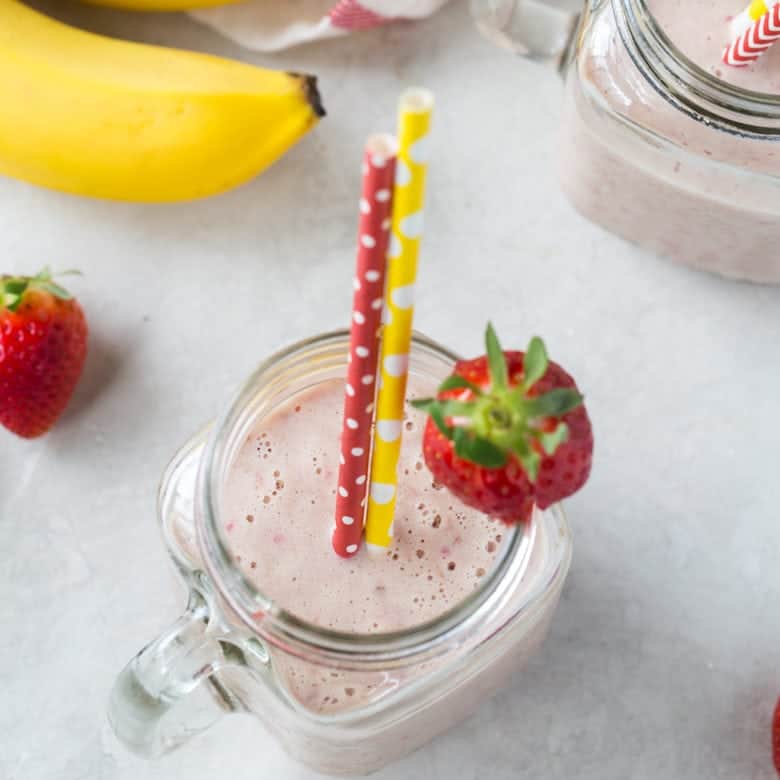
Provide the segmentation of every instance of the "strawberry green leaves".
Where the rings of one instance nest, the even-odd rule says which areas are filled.
[[[12,312],[17,310],[27,289],[35,289],[43,291],[61,300],[69,300],[73,297],[67,290],[54,282],[51,270],[47,267],[33,277],[17,276],[0,276],[0,309],[5,308]],[[80,272],[71,270],[57,275],[68,275],[76,274]]]
[[[537,395],[533,390],[546,373],[550,364],[545,345],[539,337],[532,338],[524,355],[504,352],[492,324],[488,324],[485,335],[486,355],[483,359],[483,374],[476,373],[468,379],[458,374],[451,375],[439,387],[437,398],[412,401],[412,406],[429,414],[441,434],[453,444],[455,453],[459,458],[489,469],[503,468],[512,456],[521,464],[530,481],[535,482],[543,456],[552,456],[559,446],[568,440],[569,430],[562,418],[582,404],[583,398],[575,389],[558,387]],[[507,355],[513,355],[512,377],[508,369]],[[517,370],[518,357],[522,359],[522,373]]]
[[[498,468],[504,466],[508,460],[506,452],[488,439],[477,435],[470,429],[461,425],[447,425],[446,418],[459,418],[467,422],[472,418],[477,408],[477,403],[447,400],[423,399],[411,401],[412,406],[429,414],[439,430],[447,439],[454,442],[455,452],[461,458],[489,468]]]
[[[464,389],[471,391],[476,396],[482,396],[482,390],[474,384],[470,382],[465,378],[458,375],[451,375],[441,383],[438,389],[439,394],[440,393],[451,390]]]
[[[531,340],[524,356],[523,369],[524,379],[521,387],[525,390],[530,389],[537,381],[543,377],[547,369],[549,361],[544,343],[540,338],[535,336]]]
[[[440,402],[435,399],[420,399],[411,401],[411,405],[415,408],[429,415],[441,433],[449,440],[453,440],[454,436],[454,429],[446,423],[445,415],[442,410]]]
[[[505,356],[492,324],[488,323],[485,336],[486,350],[490,372],[493,391],[507,389],[508,380],[506,362]]]
[[[520,462],[528,477],[530,482],[535,482],[537,476],[541,460],[539,453],[537,452],[527,438],[519,436],[512,443],[512,451]]]
[[[451,428],[445,422],[445,418],[463,418],[470,419],[474,414],[477,408],[477,403],[465,401],[451,400],[424,399],[411,401],[412,406],[429,414],[445,436],[452,440],[454,435]]]
[[[541,445],[546,455],[553,455],[561,444],[567,441],[569,433],[568,427],[565,422],[560,422],[552,432],[543,432],[538,435],[537,439]]]
[[[29,286],[33,288],[45,291],[57,298],[63,300],[69,300],[73,297],[67,290],[53,281],[53,275],[48,265],[34,277],[29,280]],[[68,270],[57,274],[58,276],[67,275],[80,275],[80,272],[76,270]]]
[[[488,440],[472,433],[461,427],[455,427],[454,435],[455,452],[460,458],[488,468],[500,468],[506,465],[507,459],[507,453]]]
[[[66,290],[52,281],[43,281],[41,282],[36,282],[31,285],[32,288],[42,290],[61,300],[68,300],[72,298],[71,294]]]
[[[27,280],[18,278],[4,276],[0,278],[0,308],[5,308],[11,311],[15,311],[27,286]]]
[[[540,396],[523,402],[528,415],[532,417],[559,417],[576,408],[583,402],[582,396],[575,390],[568,388],[555,388]]]

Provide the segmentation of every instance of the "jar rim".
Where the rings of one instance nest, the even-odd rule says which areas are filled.
[[[610,0],[621,39],[635,65],[655,90],[667,101],[696,120],[733,134],[766,140],[780,137],[780,95],[747,90],[717,78],[689,59],[668,36],[649,9],[646,0]]]
[[[505,552],[478,588],[457,604],[432,620],[399,631],[368,634],[357,634],[324,628],[299,618],[263,594],[236,566],[220,530],[215,497],[220,477],[219,460],[224,459],[226,442],[251,397],[265,381],[297,361],[314,358],[320,353],[339,354],[345,367],[349,340],[349,331],[340,330],[303,340],[277,352],[262,363],[241,387],[214,426],[205,447],[199,470],[196,491],[196,531],[204,565],[228,605],[252,631],[291,654],[308,658],[313,651],[333,665],[379,663],[386,669],[396,663],[406,663],[411,655],[417,660],[438,655],[456,644],[462,644],[494,609],[505,603],[511,587],[526,570],[537,535],[539,519],[509,529],[503,547]],[[423,355],[455,362],[457,356],[421,334],[414,333],[411,366]],[[569,565],[562,559],[547,581],[523,607],[530,608],[549,591]],[[561,506],[545,510],[568,531]]]

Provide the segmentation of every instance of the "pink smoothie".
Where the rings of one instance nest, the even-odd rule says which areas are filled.
[[[406,630],[437,617],[474,591],[488,574],[509,535],[507,527],[466,506],[432,482],[432,478],[421,457],[424,416],[410,408],[404,424],[393,545],[387,549],[364,546],[349,560],[334,554],[330,540],[334,513],[343,400],[343,381],[331,379],[294,396],[255,426],[237,453],[228,474],[223,495],[225,537],[239,567],[263,594],[296,616],[324,628],[360,634]],[[382,674],[358,674],[318,667],[277,652],[274,656],[275,671],[292,697],[311,712],[332,714],[361,707],[392,693],[435,667],[425,664]],[[501,683],[508,669],[521,664],[542,641],[550,614],[530,625],[522,643],[480,685],[483,692]],[[540,542],[513,601],[525,598],[545,564],[545,544]],[[418,388],[416,378],[410,377],[409,397],[429,395],[432,387]],[[430,732],[438,731],[449,720],[440,714],[424,726]],[[450,706],[452,717],[480,698],[467,697],[459,707]]]
[[[388,549],[363,546],[352,559],[342,559],[333,552],[330,541],[334,511],[339,453],[338,443],[343,405],[343,383],[333,379],[303,393],[280,407],[249,435],[235,459],[225,489],[226,536],[238,564],[262,593],[296,616],[324,628],[357,633],[385,632],[406,629],[436,617],[473,591],[491,567],[507,528],[455,500],[448,492],[435,485],[421,458],[422,415],[412,410],[404,426],[393,546]]]
[[[733,277],[780,282],[780,264],[775,249],[780,239],[780,143],[775,139],[746,137],[709,126],[678,109],[655,90],[633,62],[621,41],[611,6],[603,3],[592,17],[573,72],[569,74],[567,107],[561,145],[560,176],[563,189],[579,212],[613,232],[677,261]],[[673,43],[704,70],[741,87],[780,94],[780,43],[755,65],[741,70],[720,64],[721,52],[729,37],[728,18],[747,5],[741,0],[648,0],[649,7]]]
[[[424,416],[410,408],[403,431],[393,545],[387,549],[364,546],[349,560],[334,554],[330,540],[334,513],[343,400],[343,381],[331,379],[297,395],[262,420],[247,437],[231,465],[224,491],[225,537],[239,567],[263,594],[296,616],[324,628],[360,634],[406,630],[437,617],[474,591],[490,570],[509,534],[505,526],[464,505],[434,483],[421,457]],[[368,674],[321,668],[278,653],[273,656],[276,673],[290,695],[308,710],[320,714],[333,714],[359,708],[395,692],[419,676],[432,673],[436,665],[422,664],[392,672]],[[509,669],[521,664],[540,643],[548,626],[546,617],[528,631],[523,643],[480,684],[481,694],[500,684]],[[468,696],[456,706],[452,700],[447,712],[403,728],[412,730],[394,750],[425,733],[434,734],[465,714],[481,696]],[[544,564],[543,544],[528,566],[527,583],[516,592],[521,599]],[[410,377],[410,397],[430,395],[431,387],[417,389],[417,379]]]

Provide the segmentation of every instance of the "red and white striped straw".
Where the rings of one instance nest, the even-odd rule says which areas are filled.
[[[758,18],[728,46],[723,51],[723,62],[728,65],[736,67],[744,67],[754,62],[780,38],[780,4],[775,4],[769,11]]]
[[[740,13],[732,18],[729,25],[732,40],[745,33],[752,24],[771,9],[779,0],[751,0],[750,4]]]
[[[378,365],[387,250],[389,238],[397,143],[392,135],[376,135],[368,139],[364,152],[362,194],[360,201],[360,216],[351,326],[349,361],[345,390],[344,415],[340,446],[340,460],[334,530],[332,536],[333,549],[341,557],[350,557],[358,551],[362,538],[370,454],[376,377]]]

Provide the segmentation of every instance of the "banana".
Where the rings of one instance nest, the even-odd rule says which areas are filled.
[[[234,4],[243,0],[80,0],[85,4],[102,6],[134,11],[153,12],[170,12],[191,10],[212,7]]]
[[[74,194],[129,201],[164,202],[195,199],[219,193],[247,181],[271,164],[324,116],[314,77],[262,69],[207,55],[120,41],[77,30],[43,15],[14,0],[0,0],[0,174]]]

